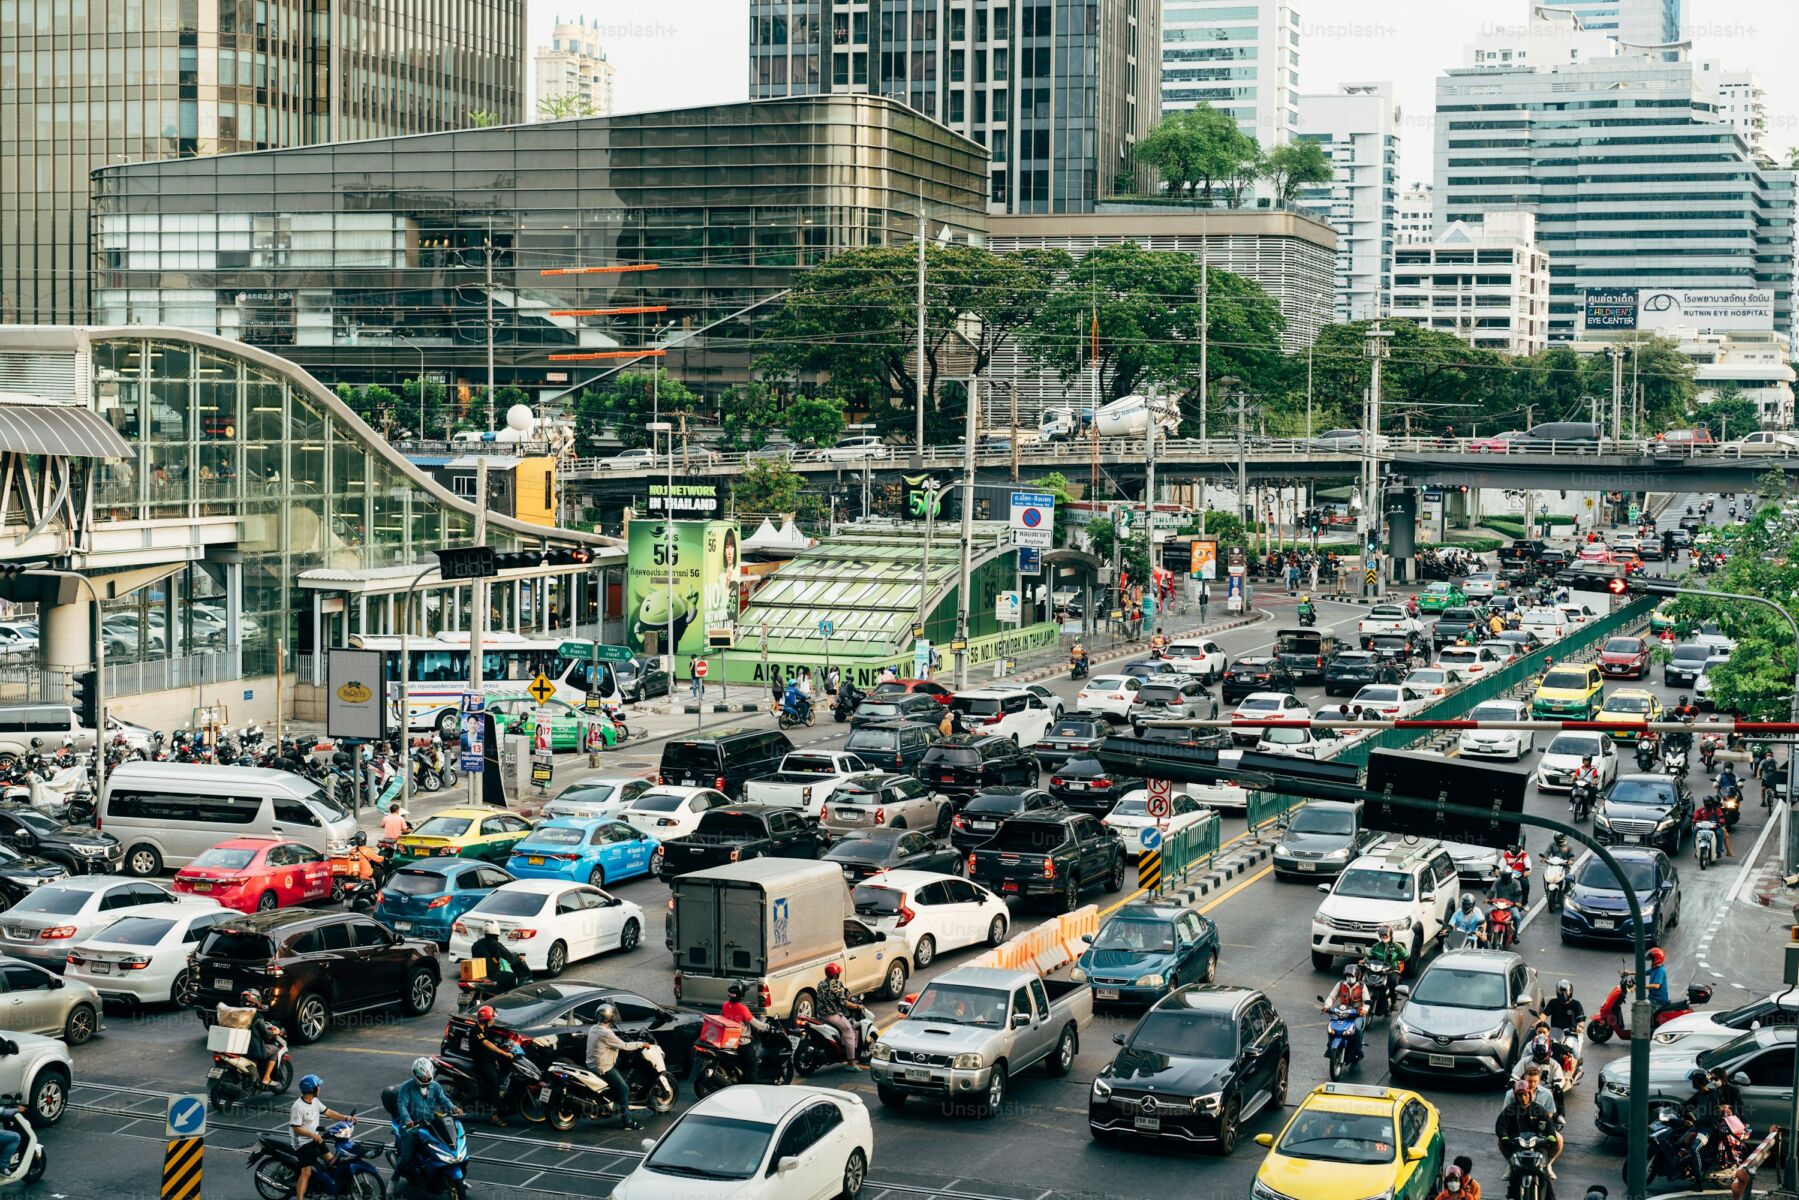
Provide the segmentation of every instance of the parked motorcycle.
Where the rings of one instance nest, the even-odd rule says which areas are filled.
[[[620,1099],[604,1078],[586,1067],[566,1062],[554,1062],[548,1069],[549,1093],[546,1104],[549,1125],[559,1131],[568,1131],[582,1118],[604,1120],[618,1115]],[[677,1087],[660,1046],[649,1040],[641,1050],[619,1054],[618,1066],[629,1086],[629,1096],[623,1100],[631,1108],[645,1108],[659,1115],[672,1111],[676,1101]]]
[[[1566,856],[1551,853],[1545,855],[1542,883],[1546,905],[1549,911],[1559,913],[1562,909],[1567,887],[1568,871],[1572,861]]]
[[[847,1063],[842,1033],[833,1025],[819,1019],[802,1017],[797,1020],[799,1037],[794,1052],[794,1068],[800,1076],[809,1076],[827,1067]],[[854,1017],[858,1034],[857,1063],[865,1065],[871,1061],[871,1053],[879,1031],[872,1017],[865,1008],[858,1017]]]
[[[1611,990],[1595,1016],[1587,1023],[1586,1036],[1596,1044],[1603,1044],[1615,1036],[1624,1041],[1631,1038],[1627,1008],[1635,989],[1635,972],[1627,968],[1621,972],[1618,985]],[[1706,1005],[1713,996],[1713,988],[1707,984],[1691,984],[1686,988],[1686,1005],[1675,1004],[1653,1015],[1652,1029],[1678,1016],[1686,1015],[1694,1008]]]
[[[385,1148],[380,1146],[365,1147],[356,1141],[354,1119],[335,1123],[325,1131],[332,1159],[321,1156],[313,1165],[308,1182],[308,1196],[353,1198],[357,1200],[382,1200],[387,1191],[372,1157]],[[283,1200],[294,1195],[299,1171],[298,1150],[291,1145],[288,1134],[261,1134],[247,1164],[253,1173],[256,1191],[267,1200]]]
[[[460,1121],[448,1114],[440,1114],[416,1128],[420,1148],[412,1165],[403,1172],[399,1166],[399,1142],[406,1132],[398,1115],[399,1085],[385,1088],[381,1095],[383,1105],[389,1115],[396,1142],[388,1150],[394,1165],[393,1181],[395,1195],[400,1194],[404,1183],[431,1195],[446,1195],[452,1200],[469,1200],[466,1180],[468,1156],[466,1133]]]
[[[789,1084],[794,1076],[794,1041],[779,1025],[754,1036],[748,1026],[714,1016],[703,1017],[701,1032],[693,1047],[695,1058],[693,1089],[696,1098],[702,1098],[724,1087],[740,1083]]]

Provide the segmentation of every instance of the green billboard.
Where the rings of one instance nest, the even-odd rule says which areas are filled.
[[[626,640],[632,649],[644,653],[653,639],[662,650],[672,624],[674,654],[704,654],[707,649],[707,629],[732,625],[738,556],[736,527],[730,522],[642,519],[631,522],[628,540],[626,603]]]

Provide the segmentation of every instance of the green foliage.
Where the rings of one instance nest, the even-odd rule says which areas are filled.
[[[1206,536],[1216,540],[1221,550],[1231,547],[1248,548],[1251,532],[1238,514],[1208,508],[1205,521]],[[1194,522],[1189,528],[1192,533],[1198,534],[1198,523]]]
[[[757,449],[765,445],[771,432],[777,428],[779,405],[774,391],[765,383],[759,381],[737,386],[720,399],[721,447],[731,451]]]
[[[1029,485],[1034,489],[1052,495],[1055,499],[1054,522],[1052,537],[1054,546],[1066,545],[1066,534],[1071,515],[1074,499],[1069,481],[1061,472],[1053,472],[1034,481]]]
[[[1490,428],[1489,419],[1480,411],[1502,405],[1507,393],[1506,359],[1495,352],[1474,348],[1448,332],[1427,329],[1405,320],[1385,323],[1393,335],[1387,339],[1388,356],[1382,371],[1382,430],[1386,432],[1445,433],[1452,424],[1464,433],[1477,422]],[[1321,402],[1344,414],[1349,427],[1361,426],[1362,398],[1371,380],[1371,363],[1365,354],[1369,321],[1330,325],[1321,331],[1314,347],[1315,391]]]
[[[468,111],[466,115],[471,126],[477,128],[491,127],[500,124],[500,118],[498,114],[490,110],[483,110],[477,109]]]
[[[1135,161],[1155,169],[1172,194],[1197,192],[1209,202],[1216,186],[1241,189],[1237,181],[1246,177],[1253,179],[1262,162],[1260,149],[1256,139],[1241,132],[1234,120],[1208,104],[1201,104],[1191,110],[1169,113],[1135,146]]]
[[[817,397],[797,400],[789,406],[782,418],[784,430],[798,446],[815,447],[834,445],[843,433],[846,424],[844,400],[834,397]]]
[[[547,120],[553,120],[600,115],[598,106],[586,95],[572,94],[555,97],[539,97],[536,103],[537,115]]]
[[[762,515],[790,513],[799,509],[804,480],[783,461],[775,459],[763,459],[749,463],[731,485],[735,509],[741,512]]]
[[[1714,440],[1721,441],[1732,438],[1740,438],[1761,428],[1761,414],[1758,404],[1746,396],[1734,384],[1720,388],[1712,400],[1699,405],[1697,415],[1699,424],[1709,430]]]
[[[626,449],[650,446],[652,435],[646,427],[659,414],[665,420],[676,414],[695,411],[699,399],[680,382],[658,369],[647,373],[627,372],[607,378],[600,389],[584,389],[574,404],[577,444],[581,454],[597,453],[599,442],[609,435]],[[503,389],[499,398],[506,399]]]
[[[415,377],[401,382],[400,409],[396,416],[397,422],[409,429],[415,429],[420,437],[444,436],[446,419],[448,414],[448,392],[444,384],[434,379],[421,380]],[[423,401],[421,409],[421,385],[423,389]]]
[[[1136,583],[1146,583],[1150,577],[1150,562],[1148,550],[1148,532],[1143,522],[1134,522],[1133,527],[1118,545],[1122,577],[1126,586]],[[1104,562],[1110,563],[1118,537],[1115,519],[1091,521],[1086,527],[1091,551]]]
[[[1785,720],[1792,702],[1795,650],[1791,629],[1780,615],[1759,605],[1708,597],[1682,596],[1673,604],[1673,615],[1683,632],[1703,623],[1715,623],[1739,643],[1730,660],[1712,672],[1713,698],[1719,708],[1753,720]],[[1767,505],[1749,517],[1730,540],[1731,552],[1722,571],[1707,578],[1691,577],[1682,581],[1709,590],[1761,596],[1791,611],[1799,610],[1799,545],[1782,523],[1778,505]]]
[[[1309,185],[1327,183],[1333,178],[1333,169],[1322,149],[1315,141],[1291,141],[1278,146],[1268,153],[1263,172],[1273,188],[1278,202],[1289,205],[1301,189]]]

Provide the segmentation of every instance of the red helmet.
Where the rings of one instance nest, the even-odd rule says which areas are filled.
[[[495,1017],[495,1009],[490,1005],[482,1005],[477,1012],[477,1017],[480,1022],[491,1022]]]
[[[842,968],[840,964],[833,962],[826,965],[825,969],[825,973],[828,978],[835,979],[841,976],[842,972]]]
[[[1662,966],[1665,962],[1665,953],[1660,947],[1653,947],[1648,951],[1647,958],[1651,966]]]

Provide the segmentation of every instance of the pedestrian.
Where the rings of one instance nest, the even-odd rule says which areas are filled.
[[[407,832],[409,824],[397,801],[390,805],[388,813],[381,820],[381,835],[384,840],[396,840]]]
[[[1209,584],[1205,581],[1201,581],[1198,598],[1200,614],[1202,623],[1206,620],[1209,603]]]
[[[697,701],[703,700],[704,692],[704,680],[697,668],[701,659],[696,657],[690,660],[690,688],[693,698]]]
[[[770,688],[774,711],[778,712],[782,705],[785,694],[785,684],[778,669],[771,672],[770,681]]]

